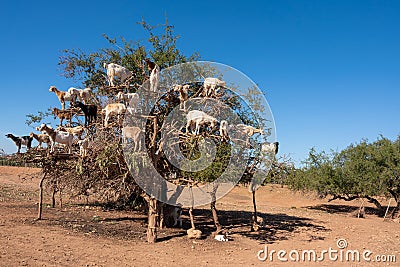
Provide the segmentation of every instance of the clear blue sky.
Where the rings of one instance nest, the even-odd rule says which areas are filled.
[[[142,39],[146,37],[145,33],[137,23],[143,17],[152,24],[162,23],[167,15],[177,34],[182,36],[177,46],[187,55],[197,50],[203,59],[227,64],[240,70],[256,82],[265,93],[274,115],[281,148],[280,153],[288,154],[298,162],[306,157],[310,148],[314,146],[318,150],[339,150],[364,138],[374,140],[381,134],[394,140],[400,133],[400,1],[356,1],[332,0],[288,1],[284,0],[268,1],[131,1],[124,0],[112,1],[23,1],[2,1],[0,12],[1,40],[0,44],[1,64],[0,148],[11,154],[16,151],[14,144],[3,135],[10,132],[19,135],[28,134],[32,129],[25,125],[25,115],[60,104],[54,94],[48,92],[49,85],[55,85],[65,90],[71,86],[80,86],[78,82],[61,77],[57,64],[60,51],[68,48],[80,48],[85,51],[92,51],[108,45],[100,35],[104,33],[112,37],[123,36],[128,39]]]

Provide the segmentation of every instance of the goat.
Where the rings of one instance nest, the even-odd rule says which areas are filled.
[[[105,111],[105,124],[104,122],[105,127],[108,127],[108,123],[109,119],[112,114],[118,115],[118,119],[119,117],[119,116],[124,114],[126,111],[126,107],[124,104],[118,103],[110,103],[112,104],[108,104],[103,110],[104,113]]]
[[[73,104],[74,107],[79,107],[82,111],[84,113],[85,119],[85,126],[87,126],[96,121],[97,115],[97,106],[92,104],[90,104],[86,105],[79,101],[78,101]]]
[[[57,108],[53,108],[52,111],[52,113],[60,119],[60,124],[62,127],[62,123],[64,119],[65,119],[69,120],[69,124],[71,124],[71,122],[72,118],[75,113],[74,111],[70,110],[60,110]]]
[[[261,144],[261,152],[268,153],[273,153],[273,155],[276,155],[278,153],[279,147],[279,142],[274,142],[272,143],[266,142]]]
[[[30,138],[31,137],[37,140],[39,143],[37,147],[38,149],[39,145],[41,149],[42,147],[42,143],[46,143],[49,148],[50,140],[50,139],[48,135],[43,133],[41,134],[36,134],[32,132],[30,134]]]
[[[206,97],[212,96],[213,95],[217,92],[216,88],[219,87],[224,87],[226,86],[226,82],[224,81],[222,81],[216,78],[208,77],[209,78],[205,78],[203,85],[204,88],[202,94],[203,95]]]
[[[189,129],[189,127],[193,129],[193,124],[195,125],[195,130],[194,134],[198,135],[200,130],[200,126],[209,123],[211,124],[210,128],[213,129],[217,123],[217,119],[211,116],[210,116],[203,112],[198,110],[193,110],[188,113],[186,117],[187,119],[186,129],[186,133],[188,133]],[[193,130],[192,129],[192,132],[193,134]]]
[[[202,235],[202,234],[201,230],[195,229],[196,228],[191,228],[187,230],[187,237],[190,239],[200,239]]]
[[[84,104],[88,104],[87,103],[90,99],[92,91],[90,88],[81,89],[77,89],[77,88],[72,87],[68,89],[68,93],[76,95],[78,97],[79,101],[83,102]]]
[[[262,129],[255,128],[255,127],[243,124],[237,124],[236,127],[240,129],[243,133],[247,134],[249,138],[250,137],[252,136],[256,133],[260,133],[262,136],[264,133]]]
[[[173,227],[177,226],[179,223],[179,227],[182,227],[182,207],[178,206],[175,206],[173,209],[172,214],[171,214],[174,221]]]
[[[156,63],[152,61],[148,58],[144,59],[144,60],[147,65],[148,69],[150,72],[156,67]]]
[[[43,131],[47,133],[49,135],[51,143],[51,148],[50,153],[53,153],[55,150],[55,144],[56,142],[67,145],[67,146],[69,150],[69,154],[71,154],[73,138],[73,135],[67,132],[64,132],[55,130],[43,123],[38,129],[39,131]]]
[[[156,65],[152,70],[150,76],[150,91],[155,92],[157,91],[159,80],[159,75],[160,69],[158,65]]]
[[[132,112],[136,113],[137,109],[140,99],[139,94],[135,93],[127,93],[119,92],[116,97],[116,100],[119,101],[123,101],[126,106],[131,106],[131,108]]]
[[[257,217],[256,200],[255,193],[258,188],[259,187],[260,187],[265,176],[265,174],[263,175],[258,175],[254,177],[253,178],[250,183],[248,189],[248,191],[252,193],[253,205],[254,210],[253,212],[251,230],[258,230],[260,226],[263,227],[264,223],[264,219],[258,216]],[[266,142],[261,144],[261,150],[263,161],[269,162],[270,164],[274,160],[276,155],[278,152],[279,142],[269,143],[270,142]]]
[[[72,127],[63,127],[61,126],[57,128],[57,131],[67,132],[73,135],[75,135],[77,136],[79,140],[81,140],[83,132],[84,132],[84,127],[80,126]]]
[[[27,151],[28,150],[31,148],[31,144],[33,139],[33,137],[29,136],[23,136],[19,137],[15,136],[12,134],[7,134],[6,137],[12,139],[15,144],[16,145],[18,149],[17,153],[20,153],[21,146],[23,145],[27,147]]]
[[[141,148],[141,140],[140,138],[141,130],[139,127],[135,126],[127,126],[122,129],[123,141],[124,143],[128,143],[128,138],[132,139],[132,140],[134,144],[134,151],[139,151]]]
[[[57,96],[62,106],[62,110],[66,109],[65,108],[65,101],[67,101],[74,102],[76,99],[76,94],[74,93],[66,92],[58,90],[55,86],[50,86],[49,92],[54,92]]]
[[[226,233],[224,234],[219,234],[215,235],[214,239],[218,241],[224,242],[229,241],[228,234]]]
[[[223,140],[228,140],[229,136],[228,135],[228,128],[229,126],[227,121],[226,120],[222,120],[220,123],[220,136],[221,136]]]
[[[162,222],[160,222],[160,226],[174,227],[179,226],[177,227],[182,227],[182,206],[178,204],[177,206],[171,205],[166,203],[162,205],[162,213],[163,217],[162,218]]]
[[[108,64],[104,63],[103,65],[107,70],[107,76],[110,87],[115,85],[114,83],[115,77],[118,77],[119,78],[121,82],[123,82],[127,79],[133,75],[133,72],[124,67],[114,63],[110,63]]]
[[[188,89],[191,87],[188,85],[175,85],[174,87],[174,91],[177,92],[179,92],[180,108],[180,110],[186,111],[185,101],[189,100],[188,99]]]
[[[86,157],[88,152],[89,143],[89,139],[88,138],[84,138],[86,139],[80,140],[79,139],[78,143],[80,150],[80,156],[82,157]]]

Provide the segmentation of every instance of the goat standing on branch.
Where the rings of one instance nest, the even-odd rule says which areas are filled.
[[[222,120],[220,123],[220,135],[222,138],[222,140],[227,141],[229,139],[228,132],[228,128],[229,126],[227,121],[226,120]]]
[[[147,58],[143,60],[146,63],[148,70],[150,74],[150,91],[155,92],[157,91],[159,80],[159,76],[160,68],[156,63],[152,61],[148,58]],[[143,69],[143,71],[145,75],[145,71]]]
[[[110,63],[108,64],[104,63],[103,65],[107,70],[107,78],[110,86],[115,86],[114,81],[115,83],[115,77],[119,78],[121,82],[122,83],[133,75],[133,72],[124,67],[114,63]]]
[[[200,127],[201,125],[210,124],[210,128],[212,129],[216,126],[217,122],[218,122],[216,118],[213,117],[208,115],[202,111],[197,110],[193,110],[188,113],[186,117],[187,119],[186,129],[186,133],[188,133],[190,128],[192,129],[192,133],[196,135],[198,135],[200,131]],[[195,130],[193,133],[193,126],[195,126]]]
[[[88,152],[89,142],[89,140],[87,136],[85,139],[81,140],[78,141],[78,143],[80,150],[80,156],[82,157],[86,157]]]
[[[47,145],[47,147],[49,147],[50,141],[50,139],[48,135],[46,134],[36,134],[32,132],[30,133],[30,137],[31,137],[37,140],[39,144],[38,144],[37,148],[42,148],[42,143],[46,143]]]
[[[107,127],[108,127],[108,122],[111,115],[117,115],[118,117],[118,121],[120,121],[120,116],[125,114],[126,110],[126,106],[124,104],[120,103],[110,103],[112,104],[108,104],[103,110],[104,113],[105,111],[105,119],[104,126]]]
[[[54,92],[57,96],[62,106],[62,110],[66,109],[65,108],[65,102],[68,101],[73,102],[75,101],[77,96],[76,95],[73,91],[71,92],[66,92],[58,90],[55,86],[51,86],[49,90],[49,92]]]
[[[250,137],[254,135],[256,133],[260,133],[262,136],[264,133],[262,129],[255,128],[255,127],[243,124],[239,124],[235,126],[244,133],[248,135],[248,137]]]
[[[216,78],[208,77],[209,78],[205,78],[203,85],[204,88],[201,94],[201,96],[210,97],[216,94],[217,92],[217,87],[224,87],[226,86],[226,82],[224,81],[222,81]]]
[[[140,128],[136,126],[128,127],[129,126],[122,128],[123,142],[123,143],[127,144],[128,143],[128,139],[132,139],[132,140],[134,144],[134,152],[142,150],[141,149],[141,140],[140,136],[141,132],[142,132]]]
[[[150,91],[155,92],[157,91],[159,80],[159,75],[160,69],[158,65],[157,64],[151,72],[150,77]]]
[[[51,148],[50,153],[53,153],[55,150],[55,146],[56,142],[67,145],[70,155],[72,151],[72,147],[73,135],[67,132],[56,131],[50,127],[49,128],[46,124],[42,124],[38,129],[39,131],[43,131],[47,133],[49,135],[51,142]]]
[[[72,87],[68,89],[68,92],[77,96],[78,99],[85,104],[90,100],[92,91],[91,88],[79,89]]]
[[[188,89],[191,87],[188,85],[175,85],[174,87],[174,91],[177,92],[179,92],[180,108],[180,110],[185,111],[186,111],[185,101],[189,100],[188,99]]]
[[[75,136],[80,140],[82,139],[82,135],[84,132],[84,127],[80,126],[72,127],[63,127],[61,126],[57,128],[57,131],[67,132]]]
[[[75,113],[74,111],[70,110],[60,110],[57,108],[53,108],[52,111],[52,113],[60,119],[60,126],[62,126],[63,120],[66,119],[69,121],[69,125],[71,124],[72,118]]]
[[[15,144],[16,145],[18,149],[17,153],[20,153],[20,150],[22,145],[27,147],[27,151],[28,150],[31,148],[31,144],[33,139],[33,137],[29,136],[23,136],[19,137],[15,136],[12,134],[7,134],[6,137],[12,139]]]
[[[74,103],[73,106],[76,107],[80,108],[84,114],[85,118],[85,122],[84,125],[87,126],[96,121],[97,117],[97,106],[92,104],[87,104],[89,105],[84,104],[81,102],[78,101]]]
[[[139,94],[135,93],[127,93],[119,92],[116,97],[116,100],[120,102],[122,101],[125,105],[127,108],[129,105],[131,113],[136,113],[140,100]]]

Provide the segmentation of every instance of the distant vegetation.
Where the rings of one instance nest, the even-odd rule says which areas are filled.
[[[360,143],[352,144],[342,151],[338,152],[318,152],[314,149],[310,150],[308,157],[303,163],[303,167],[293,170],[286,181],[291,189],[306,191],[316,191],[321,197],[332,196],[331,200],[338,199],[346,200],[365,199],[374,204],[377,208],[381,216],[383,216],[385,209],[375,196],[381,196],[392,197],[396,202],[396,208],[391,211],[392,218],[399,211],[400,205],[400,135],[394,142],[382,136],[372,143],[362,139]]]

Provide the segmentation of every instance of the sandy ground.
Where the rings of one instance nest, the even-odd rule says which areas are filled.
[[[192,266],[384,266],[400,266],[400,223],[391,220],[385,221],[374,214],[373,206],[368,204],[366,210],[366,218],[355,218],[354,213],[360,205],[360,201],[347,202],[341,201],[328,202],[327,199],[317,199],[312,196],[295,193],[279,186],[266,186],[257,191],[258,208],[265,221],[265,227],[257,232],[249,232],[252,206],[251,196],[244,187],[237,187],[217,203],[221,222],[229,232],[230,242],[221,242],[214,240],[211,233],[214,229],[209,209],[195,209],[197,227],[204,232],[204,238],[200,240],[187,240],[184,229],[190,228],[187,211],[183,213],[183,229],[175,228],[163,229],[159,231],[160,240],[155,244],[146,244],[146,216],[140,213],[105,210],[98,206],[81,204],[76,201],[65,198],[63,208],[49,208],[50,199],[46,194],[43,220],[36,221],[39,176],[38,169],[7,167],[0,166],[0,266]],[[347,245],[339,248],[337,242],[342,239],[339,245]],[[313,252],[315,252],[317,262],[314,261]],[[357,262],[357,252],[361,258]]]

